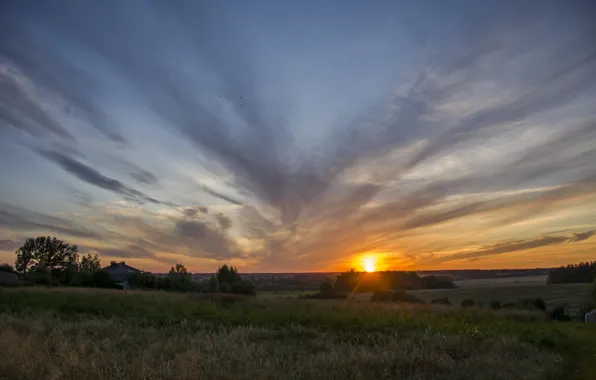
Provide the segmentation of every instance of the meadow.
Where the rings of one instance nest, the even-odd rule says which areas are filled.
[[[435,298],[447,297],[455,305],[459,306],[462,300],[471,299],[486,304],[497,299],[503,303],[513,303],[524,299],[541,298],[545,301],[549,309],[563,305],[567,305],[569,314],[577,317],[583,315],[582,310],[591,300],[592,283],[579,283],[548,285],[544,276],[498,279],[456,281],[457,289],[437,289],[408,291],[428,303]]]
[[[530,311],[501,311],[433,306],[379,305],[361,302],[319,301],[265,297],[217,296],[158,292],[76,289],[15,288],[0,290],[0,379],[234,379],[496,379],[586,379],[593,375],[596,331],[593,327],[577,323],[546,322],[542,313]]]

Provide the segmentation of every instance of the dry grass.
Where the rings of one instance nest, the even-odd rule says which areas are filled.
[[[495,313],[490,311],[445,307],[382,305],[356,303],[234,297],[230,299],[155,292],[129,292],[102,290],[20,288],[16,289],[0,289],[0,379],[255,379],[534,379],[569,378],[569,373],[581,379],[588,378],[594,353],[583,351],[595,335],[582,324],[545,323],[539,314],[528,312]],[[587,369],[575,374],[568,369],[582,366]]]
[[[425,331],[401,336],[376,333],[331,333],[298,326],[279,329],[271,329],[247,326],[217,329],[191,329],[182,325],[144,328],[115,320],[91,318],[87,320],[69,321],[47,315],[20,317],[4,313],[0,318],[0,378],[8,379],[221,379],[449,379],[546,379],[556,375],[561,363],[561,356],[539,350],[514,338],[499,338],[480,340]]]

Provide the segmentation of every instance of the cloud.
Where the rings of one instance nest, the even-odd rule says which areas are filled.
[[[203,257],[222,259],[238,258],[244,256],[232,239],[225,234],[225,227],[219,230],[205,221],[191,220],[176,220],[174,229],[176,236],[189,248],[188,253],[190,256]]]
[[[49,160],[57,164],[80,180],[103,189],[122,195],[127,198],[139,202],[147,202],[157,204],[163,203],[147,195],[124,184],[119,181],[105,176],[89,166],[67,155],[54,151],[43,151],[39,153]]]
[[[588,239],[594,234],[594,231],[588,231],[584,232],[576,233],[571,236],[544,236],[529,240],[507,241],[484,247],[480,249],[472,251],[440,256],[436,258],[436,263],[442,263],[450,261],[466,259],[478,259],[482,257],[497,255],[508,253],[533,249],[547,246],[563,244],[575,242]]]
[[[48,136],[80,151],[84,143],[77,120],[89,125],[113,144],[131,149],[141,141],[138,129],[114,122],[111,103],[130,96],[130,116],[139,111],[158,128],[163,127],[197,151],[184,158],[226,178],[225,190],[199,185],[202,192],[236,206],[232,218],[196,206],[183,208],[180,216],[146,215],[135,226],[144,234],[138,246],[151,252],[184,249],[191,256],[222,258],[254,256],[267,265],[334,259],[372,249],[404,251],[403,241],[445,225],[482,216],[491,229],[525,220],[595,192],[593,163],[596,156],[596,123],[592,115],[596,85],[596,53],[592,49],[594,28],[589,17],[570,6],[550,6],[528,13],[505,4],[477,19],[475,11],[466,11],[467,20],[453,28],[438,22],[427,30],[416,28],[426,41],[422,49],[412,49],[400,73],[390,93],[360,98],[362,105],[337,116],[338,125],[331,125],[322,133],[307,132],[307,144],[297,137],[301,119],[291,115],[305,113],[287,94],[270,90],[258,52],[263,48],[250,38],[259,31],[247,32],[244,14],[240,23],[214,5],[193,2],[162,5],[128,2],[115,14],[109,6],[73,2],[63,9],[46,5],[34,11],[15,5],[0,20],[0,122],[45,141]],[[105,170],[78,156],[52,148],[40,154],[84,182],[142,204],[176,205],[149,195],[105,174]],[[111,169],[143,186],[172,185],[169,181],[124,159]],[[554,237],[542,237],[533,242],[521,241],[484,249],[489,255],[504,249],[559,244]],[[320,88],[312,88],[309,95],[333,85],[339,98],[356,91],[347,75],[341,85],[322,76]],[[323,114],[335,99],[328,99],[324,107],[313,109],[315,115]],[[323,61],[324,73],[344,70]],[[315,58],[305,66],[316,66],[318,55],[308,49],[304,55]],[[259,248],[252,251],[241,247],[238,238]],[[589,231],[574,235],[577,242],[589,238]],[[164,144],[162,148],[170,154],[179,147]],[[126,244],[128,254],[144,252]],[[299,88],[300,83],[287,83],[290,92]],[[172,190],[194,194],[197,188]]]
[[[21,232],[33,230],[34,231],[49,231],[74,237],[85,238],[99,238],[103,236],[99,233],[88,229],[70,220],[47,215],[2,203],[0,203],[0,226]]]
[[[88,248],[88,250],[95,252],[100,255],[103,255],[111,257],[136,259],[137,258],[150,259],[156,261],[160,263],[171,264],[171,261],[159,256],[152,252],[138,245],[129,245],[123,248]]]

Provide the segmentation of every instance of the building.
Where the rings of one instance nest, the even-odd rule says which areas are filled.
[[[125,290],[130,289],[130,286],[128,280],[128,276],[132,273],[137,273],[141,271],[128,265],[123,261],[119,263],[112,261],[110,265],[102,269],[108,274],[111,281],[120,287]]]

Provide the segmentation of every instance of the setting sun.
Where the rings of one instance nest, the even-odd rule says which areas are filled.
[[[369,272],[375,272],[376,270],[376,264],[375,259],[371,258],[365,258],[363,261],[363,267],[364,271]]]

